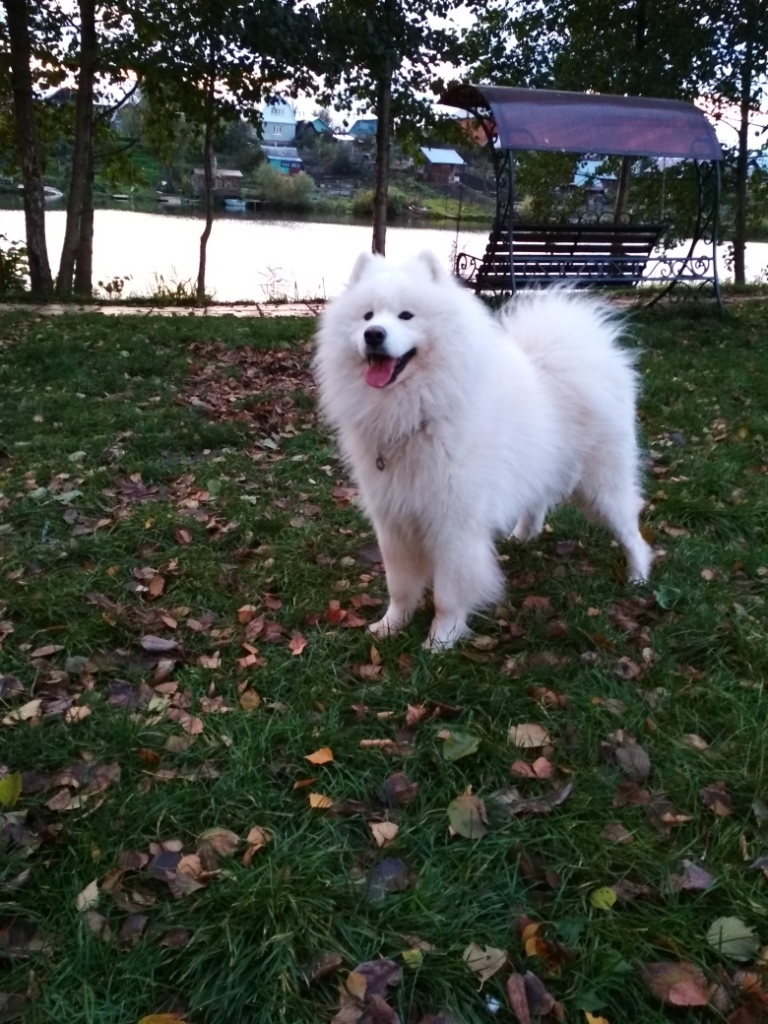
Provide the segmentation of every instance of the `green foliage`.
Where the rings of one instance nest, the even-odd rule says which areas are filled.
[[[373,214],[374,189],[362,189],[354,195],[351,206],[353,216],[369,218]],[[404,214],[408,204],[408,196],[397,188],[389,188],[387,198],[387,217],[389,221],[397,219]]]
[[[289,176],[268,163],[264,163],[258,168],[253,177],[253,186],[258,198],[263,200],[272,205],[289,208],[307,208],[311,203],[311,198],[315,191],[315,184],[313,179],[303,171]]]
[[[10,241],[5,234],[0,234],[0,297],[11,297],[21,295],[26,291],[29,283],[28,276],[29,272],[27,250],[23,243],[16,241]]]

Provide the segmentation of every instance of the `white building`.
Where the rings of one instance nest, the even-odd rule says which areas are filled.
[[[267,144],[276,145],[288,145],[294,142],[296,134],[296,116],[292,105],[280,97],[274,97],[272,101],[264,105],[262,112],[262,141]]]

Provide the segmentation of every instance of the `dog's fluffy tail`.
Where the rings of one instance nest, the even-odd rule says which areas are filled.
[[[502,312],[502,323],[507,333],[536,363],[549,364],[553,361],[562,369],[574,359],[583,367],[594,359],[599,360],[604,367],[606,356],[609,362],[618,361],[628,368],[634,365],[634,353],[618,345],[623,329],[623,319],[604,301],[589,294],[564,287],[552,287],[519,293]]]

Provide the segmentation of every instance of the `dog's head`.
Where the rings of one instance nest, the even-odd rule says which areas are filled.
[[[338,302],[340,317],[335,322],[345,335],[337,340],[356,355],[361,373],[369,386],[378,389],[388,388],[417,370],[428,359],[439,318],[445,314],[444,303],[447,285],[449,295],[454,286],[449,276],[432,253],[424,252],[403,265],[394,267],[382,257],[362,253],[354,266],[347,291]]]

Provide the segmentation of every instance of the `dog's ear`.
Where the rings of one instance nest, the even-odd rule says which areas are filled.
[[[416,260],[424,265],[434,281],[438,281],[442,280],[446,273],[440,261],[433,251],[428,250],[424,250],[416,256]]]
[[[361,280],[371,268],[377,257],[370,252],[362,252],[358,257],[353,267],[349,281],[350,284],[354,284]]]

